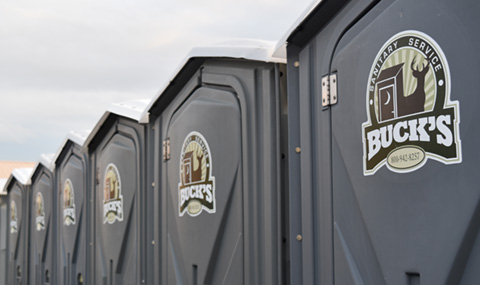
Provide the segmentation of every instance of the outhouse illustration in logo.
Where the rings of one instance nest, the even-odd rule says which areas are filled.
[[[36,231],[40,231],[45,229],[45,209],[44,200],[43,196],[41,192],[37,192],[35,203],[36,207],[35,211],[36,217]]]
[[[64,183],[63,198],[64,199],[63,204],[63,209],[64,225],[68,226],[76,223],[75,210],[74,189],[72,183],[70,179],[66,179]]]
[[[204,210],[209,213],[215,213],[216,209],[215,200],[215,179],[212,175],[212,159],[210,150],[207,142],[203,136],[199,133],[194,131],[188,134],[182,146],[180,161],[180,181],[178,190],[179,192],[179,215],[182,216],[187,212],[191,217],[198,216]]]
[[[14,200],[11,201],[10,215],[11,213],[10,226],[10,232],[11,234],[19,232],[18,231],[18,225],[17,210],[17,206]]]
[[[104,224],[106,223],[113,224],[116,220],[123,221],[123,197],[121,193],[121,181],[118,169],[115,165],[111,163],[107,167],[105,171],[104,186],[104,212],[103,216],[104,220]]]
[[[372,175],[385,164],[392,171],[400,173],[410,172],[421,168],[429,158],[445,164],[453,164],[462,162],[461,143],[459,132],[460,115],[458,101],[450,101],[450,91],[451,85],[449,68],[446,58],[438,44],[430,36],[418,31],[404,31],[390,38],[379,51],[370,71],[368,82],[366,103],[368,119],[362,126],[363,131],[364,157],[364,175]]]

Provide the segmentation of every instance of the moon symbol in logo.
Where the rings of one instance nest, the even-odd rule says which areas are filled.
[[[384,105],[388,105],[390,101],[391,97],[391,95],[387,90],[386,92],[388,96],[387,100],[384,104]]]

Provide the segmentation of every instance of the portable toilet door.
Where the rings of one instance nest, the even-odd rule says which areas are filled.
[[[28,280],[28,246],[29,224],[29,210],[30,178],[33,168],[19,168],[13,170],[5,186],[8,193],[7,208],[7,223],[8,227],[7,246],[7,273],[6,271],[7,284],[27,284]]]
[[[55,209],[55,197],[53,172],[54,166],[52,160],[53,154],[43,155],[40,157],[39,161],[33,171],[31,180],[32,182],[30,200],[31,198],[30,207],[31,211],[30,216],[31,217],[29,242],[30,246],[29,263],[29,284],[53,284],[55,276],[54,263],[54,255],[56,251],[56,243],[54,240],[56,232]]]
[[[92,164],[91,171],[91,184],[94,216],[92,224],[93,232],[92,242],[94,251],[92,259],[92,277],[91,284],[140,284],[145,283],[146,262],[144,260],[145,230],[143,222],[145,209],[144,204],[144,197],[146,189],[145,168],[144,164],[145,158],[146,123],[149,119],[141,117],[143,110],[149,101],[138,100],[113,105],[102,117],[88,137],[84,145],[88,150]]]
[[[155,271],[155,284],[283,284],[285,277],[285,250],[283,241],[286,229],[282,227],[282,189],[282,139],[281,132],[283,99],[281,90],[283,79],[284,60],[271,58],[272,46],[269,42],[252,41],[230,43],[209,48],[198,48],[193,50],[171,82],[152,103],[150,114],[153,123],[155,145],[154,149],[155,221],[155,245],[155,266],[163,269]]]
[[[70,132],[64,142],[59,149],[54,159],[56,176],[57,192],[57,235],[57,284],[63,284],[67,285],[72,284],[86,284],[88,279],[87,272],[88,265],[87,265],[89,249],[88,234],[91,216],[90,211],[88,179],[89,169],[89,163],[88,154],[82,151],[82,147],[85,140],[89,133],[87,130],[80,132]]]
[[[290,122],[290,145],[302,148],[297,156],[290,148],[290,190],[293,197],[291,211],[298,218],[291,221],[292,235],[303,235],[302,241],[291,246],[292,284],[476,284],[480,280],[479,213],[480,194],[478,168],[480,135],[477,124],[480,119],[478,89],[480,39],[478,35],[480,3],[470,1],[425,1],[395,0],[369,1],[320,1],[288,38],[288,59]]]

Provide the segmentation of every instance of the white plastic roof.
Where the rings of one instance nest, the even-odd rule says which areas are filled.
[[[146,108],[151,100],[143,99],[139,99],[137,100],[133,100],[117,103],[112,104],[107,110],[107,112],[115,114],[121,116],[129,118],[138,122],[139,123],[148,123],[149,121],[148,113],[146,112]]]
[[[149,104],[150,100],[146,99],[138,99],[136,100],[131,100],[110,105],[109,107],[83,142],[83,147],[87,148],[90,143],[97,134],[101,127],[109,116],[111,114],[131,119],[141,124],[147,124],[149,121],[149,115],[147,107]]]
[[[307,18],[314,9],[316,7],[323,1],[321,0],[315,0],[311,2],[311,3],[303,12],[292,25],[278,42],[275,48],[275,50],[273,54],[275,56],[281,56],[286,57],[286,48],[287,40],[295,29]]]
[[[65,139],[65,143],[68,139],[69,140],[75,143],[80,146],[84,146],[83,145],[91,131],[89,130],[82,130],[80,131],[70,131],[67,135]]]
[[[10,176],[5,182],[2,187],[2,181],[0,181],[0,195],[6,195],[7,191],[6,186],[14,179],[16,180],[23,185],[30,185],[31,181],[30,179],[33,172],[33,168],[17,168],[12,171],[12,172]]]
[[[5,186],[7,182],[8,179],[6,178],[0,178],[0,196],[5,195],[7,195],[7,190],[6,192]]]
[[[22,184],[25,185],[29,185],[31,181],[30,180],[31,175],[33,172],[33,168],[17,168],[13,170],[12,173],[11,177],[13,176],[14,178]]]
[[[40,166],[41,165],[42,165],[46,168],[52,172],[54,171],[55,167],[55,165],[53,159],[55,156],[55,154],[41,154],[39,160],[33,169],[31,175],[33,175]],[[31,177],[31,176],[29,177],[30,179]]]
[[[145,110],[144,116],[148,113],[155,102],[156,102],[182,69],[185,68],[188,61],[193,58],[226,58],[243,59],[266,62],[281,63],[286,63],[285,51],[279,55],[273,55],[276,49],[276,42],[252,39],[233,39],[231,40],[223,41],[213,45],[197,47],[193,48],[183,60],[170,78],[172,78],[156,95]],[[282,47],[277,49],[282,49]]]
[[[244,59],[267,62],[287,63],[285,57],[275,57],[273,54],[275,50],[276,42],[253,39],[232,39],[219,42],[213,45],[207,46],[196,47],[191,50],[180,66],[180,69],[190,58],[203,57],[222,57]]]
[[[58,158],[62,152],[69,140],[83,148],[83,146],[85,141],[90,133],[90,130],[82,130],[80,131],[71,131],[68,133],[60,146],[52,159],[52,163],[54,163],[55,164]]]

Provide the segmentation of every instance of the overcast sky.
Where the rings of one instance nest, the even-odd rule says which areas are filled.
[[[129,1],[123,0],[92,0],[75,1],[53,0],[31,1],[0,1],[0,160],[37,161],[41,153],[55,153],[69,130],[92,129],[109,104],[132,99],[151,99],[168,80],[192,47],[211,44],[222,40],[234,38],[252,38],[277,41],[283,36],[294,22],[310,4],[312,0],[204,0],[200,1],[186,0]]]

